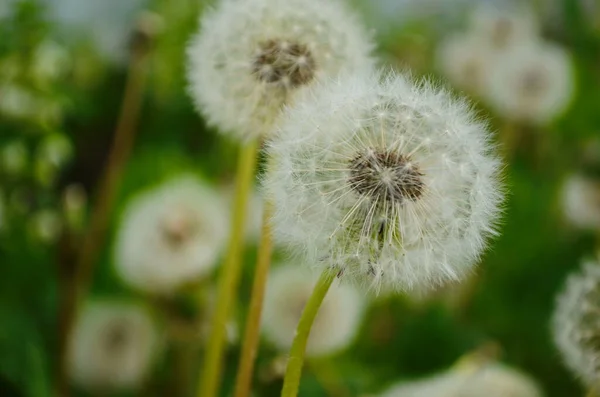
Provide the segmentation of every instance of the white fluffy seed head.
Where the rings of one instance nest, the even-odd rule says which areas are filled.
[[[475,8],[470,17],[470,27],[473,33],[485,41],[490,48],[501,51],[519,43],[536,39],[539,34],[539,24],[534,14],[531,9],[524,7],[519,8],[515,7],[511,7],[499,8],[489,4],[479,4]]]
[[[159,333],[153,320],[144,309],[134,304],[105,301],[94,301],[85,305],[76,322],[69,345],[69,375],[74,382],[84,388],[91,390],[133,389],[139,386],[147,376],[160,349]]]
[[[583,229],[600,230],[600,182],[582,175],[574,174],[568,177],[565,181],[562,188],[561,201],[563,213],[566,220],[575,227]]]
[[[583,264],[581,271],[574,273],[567,278],[566,285],[557,298],[552,327],[555,344],[569,369],[583,381],[589,387],[597,388],[600,383],[600,346],[599,342],[600,332],[600,264],[596,261],[587,260]]]
[[[228,231],[228,212],[219,196],[212,188],[193,176],[182,176],[167,182],[160,186],[142,194],[132,200],[125,209],[116,240],[114,252],[114,262],[118,273],[127,284],[145,292],[157,294],[169,294],[175,292],[180,286],[207,275],[214,268],[226,242]]]
[[[451,36],[440,44],[436,56],[436,60],[438,68],[449,80],[455,86],[475,95],[480,96],[484,93],[488,81],[494,54],[490,49],[488,43],[481,39],[479,35],[470,33],[468,34],[459,34]]]
[[[276,236],[308,257],[307,263],[338,267],[344,278],[367,282],[377,290],[382,287],[398,290],[426,289],[453,280],[459,280],[470,271],[484,249],[487,235],[494,234],[503,196],[499,176],[500,161],[493,151],[486,125],[476,120],[468,105],[426,82],[416,83],[400,74],[344,77],[319,87],[287,110],[281,120],[280,127],[269,148],[272,164],[264,182],[266,197],[276,205],[273,221]]]
[[[266,293],[262,328],[264,336],[279,349],[287,352],[291,346],[300,317],[316,283],[316,279],[306,266],[291,263],[284,266],[276,268],[270,274]],[[350,285],[334,282],[319,311],[312,327],[307,347],[307,355],[312,356],[320,356],[334,353],[347,347],[357,333],[365,304],[365,299],[355,288]]]
[[[208,122],[241,139],[245,139],[268,133],[282,106],[292,100],[296,93],[324,77],[332,77],[344,70],[360,70],[372,65],[370,54],[372,47],[370,37],[355,14],[340,0],[246,0],[242,1],[222,0],[215,9],[206,11],[200,23],[200,31],[192,40],[188,49],[188,69],[189,91],[199,111],[206,117]]]
[[[391,387],[385,392],[380,397],[483,397],[542,397],[542,393],[536,382],[522,372],[498,363],[490,363],[473,372],[451,371],[415,381],[400,383]]]
[[[490,105],[501,115],[507,118],[515,120],[541,124],[551,121],[562,114],[569,104],[573,96],[574,88],[574,74],[570,54],[563,48],[555,44],[536,42],[525,42],[520,45],[513,46],[501,56],[497,58],[490,76],[489,86],[485,94]]]

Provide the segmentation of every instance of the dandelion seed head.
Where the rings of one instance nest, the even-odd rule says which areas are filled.
[[[563,185],[561,195],[561,202],[564,216],[568,222],[577,228],[595,230],[600,230],[600,182],[588,177],[581,175],[575,174],[568,177]]]
[[[580,271],[574,273],[568,277],[564,288],[558,295],[552,323],[552,328],[555,344],[562,356],[567,367],[589,387],[596,387],[600,381],[600,264],[596,261],[588,260],[583,263]]]
[[[524,373],[499,363],[490,363],[472,371],[450,371],[414,381],[404,382],[391,386],[381,397],[478,397],[484,396],[493,397],[541,397],[542,393],[537,383]]]
[[[155,358],[160,349],[159,334],[154,321],[144,309],[134,304],[104,301],[94,301],[86,304],[76,322],[69,346],[69,374],[75,383],[89,390],[133,389],[139,386],[147,376]]]
[[[472,31],[486,41],[490,47],[499,50],[504,50],[520,42],[532,40],[538,37],[539,33],[539,24],[532,10],[526,7],[502,8],[488,4],[481,4],[475,7],[470,17],[470,27]]]
[[[475,33],[470,32],[466,34],[459,34],[453,35],[446,39],[439,45],[436,56],[437,67],[448,79],[455,87],[465,90],[474,95],[481,96],[485,91],[487,86],[493,63],[493,52],[490,48],[488,43]]]
[[[359,70],[372,66],[370,54],[372,47],[370,36],[355,14],[340,0],[321,1],[315,0],[252,0],[240,1],[224,0],[213,10],[207,11],[200,22],[200,31],[192,40],[188,49],[188,71],[189,91],[198,109],[210,123],[242,140],[270,132],[272,124],[283,106],[290,103],[298,92],[322,78],[332,77],[345,70]]]
[[[160,294],[171,294],[184,284],[205,276],[214,268],[226,242],[227,236],[228,213],[217,193],[203,182],[192,176],[180,176],[136,197],[126,207],[116,241],[114,253],[114,260],[117,272],[128,285],[145,292]]]
[[[510,119],[541,124],[549,122],[562,114],[571,101],[574,91],[574,82],[573,69],[569,53],[563,48],[557,45],[546,43],[533,42],[515,46],[498,58],[490,77],[486,98],[490,104],[499,114]]]
[[[478,122],[466,103],[453,99],[449,94],[427,82],[416,83],[408,78],[394,74],[342,77],[306,93],[294,106],[290,106],[284,114],[269,149],[273,162],[264,181],[265,193],[275,204],[273,223],[278,238],[317,265],[339,267],[343,274],[342,278],[364,282],[377,289],[409,290],[433,287],[451,280],[457,280],[470,271],[485,246],[486,236],[494,234],[503,195],[499,178],[500,161],[494,153],[485,124]]]

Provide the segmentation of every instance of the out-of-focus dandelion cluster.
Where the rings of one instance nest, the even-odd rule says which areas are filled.
[[[600,298],[600,145],[598,60],[600,56],[600,26],[586,1],[555,0],[551,13],[535,1],[504,4],[477,1],[456,3],[452,12],[436,13],[438,2],[407,6],[402,17],[395,18],[401,2],[336,0],[216,0],[209,5],[191,0],[106,1],[94,4],[70,0],[24,1],[0,3],[0,258],[7,280],[0,285],[0,383],[23,390],[25,396],[64,395],[282,396],[481,397],[561,397],[600,393]],[[490,342],[503,352],[489,357],[479,351]],[[368,24],[359,10],[377,7],[366,14],[386,17]]]

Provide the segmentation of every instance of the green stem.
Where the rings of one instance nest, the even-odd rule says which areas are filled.
[[[220,275],[216,306],[211,324],[210,334],[204,358],[203,369],[198,390],[198,397],[217,397],[221,376],[222,362],[226,339],[226,329],[232,307],[235,301],[241,272],[241,258],[244,233],[246,229],[246,219],[248,199],[254,179],[259,141],[255,139],[247,144],[241,149],[236,177],[235,199],[232,217],[229,249]]]
[[[321,275],[304,309],[296,330],[296,334],[292,344],[285,374],[281,397],[296,397],[298,392],[307,343],[314,320],[325,297],[334,279],[336,273],[331,269],[326,269]]]
[[[270,225],[270,221],[272,210],[270,203],[265,203],[264,212],[262,222],[261,238],[260,242],[248,315],[247,317],[241,356],[239,364],[234,394],[234,397],[248,397],[251,389],[253,369],[260,338],[260,331],[261,317],[264,297],[271,261],[273,244],[272,239],[272,233]]]

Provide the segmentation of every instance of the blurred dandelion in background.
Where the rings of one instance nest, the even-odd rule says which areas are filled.
[[[149,373],[160,349],[161,337],[154,321],[145,309],[134,304],[115,301],[95,301],[87,303],[79,317],[70,344],[70,376],[78,385],[95,392],[108,392],[121,389],[134,389],[142,383]]]
[[[262,328],[265,337],[275,345],[280,351],[285,352],[290,348],[296,327],[304,306],[310,295],[316,281],[314,277],[305,265],[290,262],[272,270],[270,275],[266,294]],[[308,343],[307,352],[308,356],[319,356],[332,354],[347,347],[353,340],[357,333],[365,306],[367,302],[360,292],[350,285],[344,284],[334,286],[326,298],[316,319]]]

